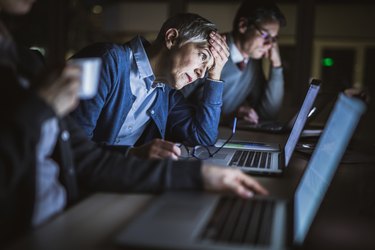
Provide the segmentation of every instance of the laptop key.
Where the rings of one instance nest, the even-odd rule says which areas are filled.
[[[233,205],[233,202],[229,201],[225,198],[224,198],[219,201],[219,202],[214,213],[207,226],[202,235],[202,238],[205,240],[212,241],[216,241],[218,236],[222,233],[221,232],[225,226],[228,217],[230,213],[231,209]]]
[[[243,151],[243,152],[239,161],[238,166],[244,166],[245,161],[248,155],[248,151]]]
[[[259,167],[261,165],[259,164],[260,162],[259,163],[260,157],[260,152],[256,152],[255,155],[254,162],[253,166],[255,167]]]
[[[254,208],[249,219],[249,223],[244,242],[254,244],[256,244],[258,236],[257,237],[259,225],[260,222],[261,210],[262,209],[260,205],[259,201],[258,201],[254,203]]]
[[[267,156],[267,161],[266,165],[267,169],[270,169],[271,167],[271,153],[268,153]]]
[[[264,210],[263,214],[262,218],[263,218],[261,225],[260,223],[259,236],[258,243],[261,244],[270,244],[271,238],[270,236],[272,231],[273,221],[273,213],[275,206],[275,202],[270,200],[267,200],[263,205]]]
[[[240,216],[235,230],[233,234],[232,241],[235,242],[239,242],[243,243],[245,239],[246,235],[246,228],[248,227],[249,221],[250,216],[253,208],[253,203],[251,202],[243,202],[242,207],[242,212]]]
[[[267,164],[266,166],[267,162],[267,157],[268,153],[266,152],[262,152],[261,161],[261,166],[262,168],[266,168]]]
[[[245,167],[249,167],[252,166],[254,158],[255,153],[253,151],[249,151],[249,155],[245,163]]]
[[[225,225],[216,239],[225,242],[230,242],[232,241],[232,237],[239,221],[239,220],[241,213],[242,205],[243,201],[241,199],[237,199],[233,200],[232,208],[228,216]]]
[[[239,150],[235,152],[234,156],[233,156],[229,165],[232,166],[232,165],[235,166],[237,165],[238,161],[239,160],[241,156],[243,151]]]

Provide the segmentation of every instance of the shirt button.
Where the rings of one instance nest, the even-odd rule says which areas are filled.
[[[132,126],[128,126],[128,129],[131,130],[132,130],[133,127]]]
[[[61,139],[64,141],[68,141],[70,137],[70,133],[68,131],[64,130],[61,134]]]
[[[152,110],[150,111],[151,115],[154,115],[155,112],[156,111]]]

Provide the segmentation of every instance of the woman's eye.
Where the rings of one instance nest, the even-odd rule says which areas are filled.
[[[207,55],[203,53],[200,53],[201,58],[202,60],[206,60],[207,59]]]

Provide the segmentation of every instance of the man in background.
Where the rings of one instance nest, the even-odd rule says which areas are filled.
[[[277,41],[277,37],[280,28],[286,24],[285,17],[277,6],[273,1],[265,0],[253,0],[251,1],[244,1],[239,8],[233,22],[233,28],[230,33],[225,34],[230,51],[230,56],[223,69],[222,74],[222,79],[224,83],[222,114],[223,121],[230,121],[234,115],[251,123],[258,123],[259,119],[266,120],[271,120],[275,119],[282,104],[284,91],[284,86],[282,62]],[[189,85],[182,90],[183,94],[193,100],[202,96],[202,82],[198,81],[195,84]],[[270,62],[270,74],[268,80],[265,77],[262,64],[263,57]]]

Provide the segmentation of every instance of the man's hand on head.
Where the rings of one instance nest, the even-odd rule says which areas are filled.
[[[271,48],[266,55],[266,58],[269,58],[271,62],[273,68],[282,66],[282,62],[280,53],[278,43],[276,42],[274,43],[273,43]]]

